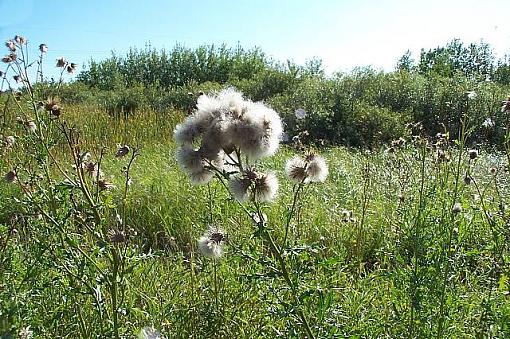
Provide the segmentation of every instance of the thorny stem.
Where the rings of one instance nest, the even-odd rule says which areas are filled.
[[[277,261],[280,267],[280,273],[286,283],[291,289],[293,298],[296,305],[296,311],[302,323],[301,324],[309,339],[314,339],[315,337],[311,329],[306,316],[302,310],[297,306],[299,301],[298,298],[298,291],[296,285],[291,278],[285,260],[282,255],[282,251],[275,243],[269,231],[265,226],[265,223],[262,212],[258,203],[254,202],[259,220],[256,220],[254,215],[240,202],[236,199],[232,195],[219,171],[217,171],[215,176],[219,179],[223,186],[240,207],[253,222],[258,225],[260,233],[263,239],[268,243],[270,251]]]
[[[301,183],[297,184],[297,189],[295,189],[295,193],[294,193],[292,205],[290,210],[288,211],[287,216],[285,231],[283,242],[283,246],[285,247],[286,245],[290,223],[295,212],[296,205],[298,200],[299,194],[304,184],[304,180],[307,178],[304,178]]]
[[[418,209],[417,214],[415,219],[414,230],[414,234],[413,263],[413,273],[411,289],[410,312],[410,321],[409,325],[410,331],[410,337],[414,337],[414,327],[415,323],[414,318],[415,314],[416,292],[417,294],[418,266],[419,266],[418,259],[418,236],[420,235],[420,231],[422,220],[422,214],[424,206],[424,194],[425,172],[426,145],[424,141],[421,150],[420,182],[419,201]]]
[[[466,126],[467,114],[461,121],[461,127],[459,131],[459,137],[458,154],[455,177],[455,183],[452,201],[450,207],[450,214],[451,219],[449,221],[450,226],[448,229],[448,241],[446,247],[446,268],[443,277],[440,302],[439,319],[437,338],[441,338],[443,335],[445,315],[444,317],[445,308],[446,288],[448,284],[448,275],[450,274],[451,264],[450,255],[453,238],[453,230],[455,226],[455,216],[452,210],[454,205],[457,201],[459,193],[460,175],[463,151],[466,138]]]

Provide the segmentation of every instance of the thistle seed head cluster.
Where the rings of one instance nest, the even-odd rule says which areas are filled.
[[[179,164],[190,176],[194,183],[201,184],[209,182],[213,178],[212,168],[221,170],[228,159],[238,152],[252,161],[274,154],[278,148],[283,129],[281,120],[276,112],[262,103],[255,103],[243,98],[240,93],[232,89],[226,89],[215,95],[201,95],[197,101],[196,109],[193,114],[187,117],[185,121],[177,126],[174,131],[174,138],[179,146],[177,157]]]
[[[307,154],[304,158],[297,156],[293,157],[287,161],[285,168],[286,173],[292,181],[299,183],[322,182],[326,179],[329,173],[327,163],[323,157],[315,153],[312,152]]]

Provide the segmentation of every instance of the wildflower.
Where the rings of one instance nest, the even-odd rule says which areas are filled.
[[[223,253],[223,246],[226,240],[226,236],[222,230],[215,226],[211,225],[202,237],[199,238],[198,243],[198,248],[201,254],[209,258],[215,259],[219,259]]]
[[[97,183],[99,188],[102,190],[108,190],[116,188],[116,186],[114,184],[107,181],[103,179],[99,179]]]
[[[305,157],[305,161],[308,163],[306,171],[307,175],[307,179],[311,182],[324,182],[327,177],[329,172],[328,167],[324,158],[316,153],[311,153]]]
[[[33,331],[31,330],[30,329],[30,325],[28,326],[23,328],[19,331],[18,335],[20,339],[31,339],[33,335]]]
[[[452,212],[455,214],[460,213],[462,210],[462,205],[458,202],[453,205]]]
[[[477,97],[477,93],[474,91],[469,91],[467,92],[466,92],[468,99],[470,99],[471,100],[476,98]]]
[[[11,148],[15,143],[15,137],[13,136],[7,136],[6,138],[5,136],[4,142],[5,148]]]
[[[269,173],[267,174],[260,174],[258,178],[255,180],[254,191],[253,189],[254,195],[254,200],[258,202],[265,202],[272,201],[275,197],[277,193],[279,185],[278,186],[278,181],[274,173]]]
[[[56,67],[62,68],[66,66],[67,64],[67,62],[64,57],[61,57],[57,59]]]
[[[489,117],[487,118],[486,118],[482,124],[482,128],[483,127],[487,129],[491,128],[495,126],[495,122]]]
[[[77,64],[75,63],[71,63],[69,64],[68,64],[66,69],[69,74],[71,74],[75,72],[77,68]]]
[[[5,42],[5,46],[12,52],[15,52],[16,51],[16,47],[14,42],[13,40],[9,40]]]
[[[303,108],[300,108],[296,109],[294,113],[296,118],[296,119],[301,120],[305,118],[307,114],[305,110]]]
[[[123,157],[129,153],[129,146],[125,145],[121,146],[119,146],[115,154],[115,157],[120,158],[118,157]]]
[[[469,158],[472,160],[476,159],[478,156],[478,150],[472,149],[468,151]]]
[[[23,45],[27,43],[26,37],[25,39],[23,36],[17,35],[14,38],[14,39],[19,45]]]
[[[501,113],[506,113],[504,112],[510,111],[510,95],[509,97],[508,95],[507,100],[502,102]]]
[[[13,183],[16,180],[17,176],[16,172],[14,170],[10,170],[4,177],[5,181],[9,183]]]
[[[33,121],[26,121],[25,124],[26,128],[31,132],[35,133],[36,129],[37,131],[37,126],[35,122]]]
[[[40,44],[39,46],[39,50],[42,54],[47,53],[48,49],[47,45],[45,44]]]

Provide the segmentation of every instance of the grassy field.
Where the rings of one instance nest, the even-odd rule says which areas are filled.
[[[18,180],[0,182],[0,335],[4,338],[26,338],[30,331],[35,338],[135,337],[142,328],[154,328],[167,338],[259,338],[272,337],[361,338],[436,337],[455,338],[510,337],[509,267],[508,160],[505,154],[482,149],[475,155],[452,135],[440,139],[405,136],[406,143],[370,151],[340,148],[317,149],[326,159],[330,170],[326,182],[304,185],[295,207],[286,245],[283,240],[296,186],[285,176],[285,162],[299,151],[291,145],[282,146],[276,155],[261,162],[261,168],[275,171],[280,185],[276,201],[258,206],[268,216],[264,234],[244,212],[254,211],[250,204],[238,205],[217,179],[204,186],[191,185],[186,174],[178,167],[172,133],[175,125],[183,120],[185,114],[171,110],[163,115],[147,110],[127,120],[112,118],[96,107],[65,107],[59,120],[44,120],[52,156],[38,148],[38,138],[15,123],[16,113],[9,113],[2,136],[16,135],[16,143],[4,152],[0,162],[2,174],[16,167]],[[101,159],[101,171],[116,188],[95,191],[91,179],[92,204],[80,189],[65,182],[64,173],[73,173],[72,159],[58,126],[63,119],[80,130],[79,152],[90,152],[94,161]],[[211,223],[222,228],[226,237],[223,255],[217,260],[204,257],[197,249],[197,241]],[[128,157],[114,157],[118,144],[131,146]],[[138,146],[140,155],[130,164],[130,154]],[[265,234],[270,234],[279,251],[275,252]],[[131,184],[125,185],[127,172]],[[306,332],[305,319],[312,334]]]

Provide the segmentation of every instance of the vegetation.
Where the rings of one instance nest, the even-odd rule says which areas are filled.
[[[413,67],[385,74],[364,68],[349,74],[324,77],[317,62],[303,67],[274,65],[259,51],[209,50],[224,56],[225,77],[158,84],[159,75],[152,80],[127,83],[119,73],[109,73],[117,84],[99,88],[83,72],[78,82],[51,84],[31,79],[26,71],[29,61],[22,58],[8,62],[7,71],[19,75],[24,86],[19,93],[13,89],[0,95],[3,148],[0,169],[5,175],[0,185],[0,333],[1,337],[44,338],[141,337],[309,337],[510,337],[509,224],[507,205],[509,197],[510,141],[507,126],[509,103],[499,104],[508,92],[505,84],[471,79],[469,74],[442,74]],[[224,184],[230,172],[217,170],[217,178],[204,185],[191,185],[188,172],[181,170],[174,154],[188,142],[172,140],[176,125],[188,119],[187,107],[194,107],[196,99],[189,94],[233,85],[254,100],[263,100],[281,114],[291,139],[275,154],[249,164],[257,167],[257,173],[274,171],[281,186],[272,202],[254,201],[238,202]],[[330,170],[325,182],[291,181],[297,178],[284,167],[294,155],[308,156],[321,152]],[[169,60],[191,60],[194,53],[178,48]],[[13,42],[17,54],[22,56],[27,42],[19,36]],[[115,97],[132,100],[137,106],[111,106]],[[232,166],[243,172],[244,157],[238,156]],[[202,249],[204,236],[209,248],[222,249],[222,255]],[[70,63],[61,63],[63,77]],[[154,51],[154,66],[162,62]],[[112,60],[94,65],[99,70]],[[246,67],[251,60],[261,68]],[[234,143],[240,155],[246,149]],[[202,148],[204,140],[191,140]],[[474,142],[491,142],[474,148]],[[212,71],[214,62],[202,67]]]

